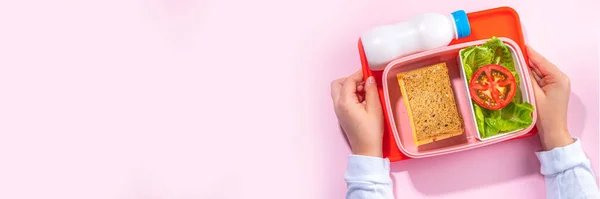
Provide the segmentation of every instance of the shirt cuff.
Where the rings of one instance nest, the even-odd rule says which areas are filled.
[[[345,181],[366,181],[374,183],[391,183],[390,172],[390,163],[389,159],[377,157],[357,155],[350,155],[348,159],[348,165],[345,176]]]
[[[548,151],[536,152],[536,156],[537,156],[541,164],[541,173],[544,175],[553,175],[582,164],[589,164],[589,161],[586,156],[582,149],[579,139],[575,138],[575,142],[569,145],[563,147],[559,147]]]

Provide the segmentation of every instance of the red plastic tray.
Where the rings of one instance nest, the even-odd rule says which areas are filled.
[[[463,43],[478,40],[490,38],[494,36],[499,37],[506,37],[511,39],[517,43],[523,53],[525,60],[529,60],[528,59],[524,37],[518,13],[512,8],[508,7],[501,7],[470,13],[467,14],[471,27],[471,35],[467,37],[453,40],[449,45]],[[384,113],[385,121],[385,125],[383,143],[383,156],[390,159],[390,161],[398,161],[412,159],[405,155],[400,151],[392,133],[390,123],[386,113]],[[378,80],[378,88],[382,104],[385,104],[381,77],[383,71],[371,71],[365,56],[362,44],[359,38],[358,46],[365,80],[370,76],[374,76]],[[518,139],[528,137],[533,135],[538,131],[534,127],[529,133],[513,139]]]

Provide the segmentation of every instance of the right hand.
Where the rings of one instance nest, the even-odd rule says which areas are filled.
[[[574,142],[567,128],[567,113],[570,90],[570,79],[554,65],[541,55],[528,46],[527,49],[531,63],[532,75],[532,81],[536,102],[538,119],[536,125],[539,131],[539,135],[542,146],[542,150],[551,150],[558,147],[562,147],[570,144]]]

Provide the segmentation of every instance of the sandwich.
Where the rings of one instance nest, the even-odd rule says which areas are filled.
[[[460,135],[464,133],[463,121],[458,111],[451,85],[447,67],[445,63],[441,63],[421,68],[410,71],[397,74],[397,78],[399,83],[403,99],[406,106],[412,129],[413,138],[416,146],[422,145],[449,138]]]

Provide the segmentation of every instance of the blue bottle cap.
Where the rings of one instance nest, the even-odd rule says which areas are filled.
[[[469,21],[465,11],[463,10],[458,10],[450,14],[453,16],[457,33],[457,37],[460,38],[466,37],[470,35],[471,31]]]

